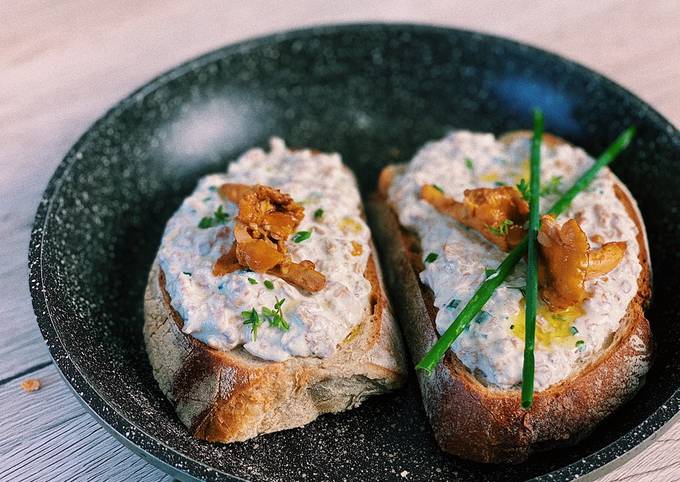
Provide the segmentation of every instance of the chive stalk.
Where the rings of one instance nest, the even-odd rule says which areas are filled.
[[[526,236],[522,242],[511,251],[496,269],[496,273],[486,278],[472,297],[461,311],[455,320],[416,366],[417,369],[425,370],[429,375],[435,367],[444,356],[449,347],[463,331],[490,298],[495,290],[508,276],[525,253],[528,242]],[[630,127],[618,136],[596,161],[556,203],[548,210],[546,214],[558,215],[567,209],[574,197],[589,185],[601,169],[611,163],[631,142],[635,134],[635,127]]]
[[[540,151],[543,132],[543,113],[539,110],[534,110],[534,127],[531,150],[530,173],[529,226],[527,236],[528,263],[525,293],[525,301],[526,305],[523,370],[521,393],[521,406],[526,409],[530,408],[533,402],[534,378],[534,370],[535,366],[534,353],[537,305],[538,295],[538,254],[537,237],[540,221],[539,207],[540,193],[540,166],[541,156]]]

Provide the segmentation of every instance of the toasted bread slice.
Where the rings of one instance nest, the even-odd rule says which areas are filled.
[[[372,314],[354,329],[333,355],[325,359],[313,357],[293,357],[280,363],[259,359],[241,348],[225,351],[214,349],[182,332],[183,320],[170,304],[170,298],[165,288],[164,275],[156,260],[150,273],[145,296],[145,315],[144,334],[147,350],[154,374],[164,394],[173,404],[180,419],[197,438],[225,443],[245,440],[261,434],[302,426],[312,421],[323,413],[344,411],[358,406],[367,397],[394,389],[403,383],[406,373],[402,342],[383,290],[377,265],[371,256],[365,274],[372,286]]]
[[[437,441],[444,451],[465,458],[481,462],[521,462],[534,452],[577,442],[591,432],[593,428],[633,395],[641,386],[650,364],[653,344],[649,324],[643,313],[651,295],[651,273],[644,225],[634,199],[622,183],[617,180],[614,191],[638,229],[639,257],[642,269],[638,279],[638,290],[611,342],[597,358],[574,375],[535,394],[534,403],[530,411],[520,408],[520,391],[495,388],[479,381],[450,350],[431,376],[419,371],[418,377],[425,407]],[[374,236],[380,247],[387,280],[414,363],[420,361],[438,338],[434,320],[437,312],[431,290],[420,282],[418,274],[423,268],[422,257],[417,236],[401,227],[394,211],[388,203],[386,193],[394,177],[404,166],[393,165],[384,168],[379,180],[379,195],[367,206],[374,223]],[[508,133],[499,140],[506,143],[520,136],[531,137],[531,132]],[[553,145],[566,142],[554,136],[546,135],[544,142]]]

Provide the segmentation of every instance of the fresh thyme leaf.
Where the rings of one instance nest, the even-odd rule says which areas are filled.
[[[578,329],[574,326],[571,326],[569,329],[570,332],[572,336],[577,334],[578,333],[579,333]]]
[[[436,254],[438,253],[430,252],[425,259],[425,263],[431,263],[435,261],[438,257],[440,255]]]
[[[253,285],[258,284],[257,280],[253,278],[249,277],[250,278],[247,278],[250,284]]]
[[[447,305],[447,308],[452,309],[452,310],[457,308],[460,304],[461,300],[453,298]]]
[[[433,189],[434,188],[441,193],[444,193],[443,187],[442,189],[439,185],[435,184],[432,184]]]
[[[281,330],[285,331],[289,330],[289,325],[283,316],[281,308],[284,302],[285,302],[285,298],[281,299],[276,298],[276,302],[273,309],[266,307],[262,307],[262,315],[268,322],[270,326],[281,329]]]
[[[263,322],[260,318],[255,308],[253,308],[249,311],[242,311],[243,325],[251,325],[251,331],[253,336],[253,340],[256,340],[257,336],[257,329]]]
[[[562,178],[562,176],[552,176],[550,180],[545,184],[541,188],[540,192],[540,196],[544,197],[545,196],[562,194],[559,188]]]
[[[274,288],[273,282],[269,280],[265,280],[263,283],[267,289],[271,290],[275,289]]]
[[[321,208],[317,208],[319,209],[316,209],[313,215],[314,219],[319,220],[323,217],[324,213],[324,210]]]
[[[225,224],[229,217],[229,215],[223,211],[223,205],[219,205],[217,209],[214,214],[215,225],[216,224]]]
[[[223,207],[221,204],[214,213],[212,217],[204,217],[199,221],[198,227],[202,229],[206,229],[212,227],[222,224],[225,224],[229,218],[229,214],[223,211]]]
[[[312,233],[310,232],[312,231],[299,231],[293,236],[293,240],[295,243],[299,243],[310,238]]]
[[[206,229],[212,227],[213,225],[213,221],[212,217],[203,217],[200,221],[198,225],[198,227],[202,229]]]
[[[523,197],[526,201],[529,201],[530,195],[530,189],[529,185],[523,177],[520,181],[520,183],[516,185],[517,189],[519,190]]]
[[[493,226],[487,225],[487,227],[491,232],[497,236],[504,236],[508,234],[509,227],[513,226],[514,222],[509,219],[505,219],[497,226]]]

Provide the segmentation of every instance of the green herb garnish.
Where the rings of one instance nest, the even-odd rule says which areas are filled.
[[[574,326],[571,326],[569,329],[570,332],[572,336],[577,334],[578,333],[579,333],[578,329]]]
[[[585,345],[585,342],[582,340],[578,340],[577,342],[576,340],[575,347],[576,347],[580,349]]]
[[[456,309],[460,304],[461,300],[453,298],[447,305],[447,308],[452,309]]]
[[[486,225],[486,226],[494,235],[499,236],[503,236],[507,235],[510,227],[514,225],[513,221],[509,219],[504,219],[498,226],[494,226]]]
[[[284,302],[285,302],[285,298],[281,299],[276,298],[276,302],[273,310],[263,306],[262,311],[263,317],[266,318],[270,326],[278,328],[284,331],[289,330],[289,326],[288,322],[284,319],[281,308]]]
[[[495,269],[489,268],[485,268],[485,278],[487,278],[494,274],[496,271]]]
[[[324,210],[321,208],[317,208],[319,209],[316,209],[313,215],[313,216],[315,220],[319,220],[323,217],[324,213]]]
[[[252,285],[254,285],[258,284],[258,281],[255,279],[250,277],[248,278],[247,278],[249,283]]]
[[[529,225],[527,237],[528,241],[528,254],[525,301],[525,322],[524,353],[521,394],[521,406],[527,410],[532,406],[534,393],[535,355],[534,351],[535,345],[536,318],[538,299],[538,244],[537,237],[540,224],[539,202],[540,198],[540,178],[541,144],[543,133],[543,113],[539,110],[534,110],[534,128],[531,148],[530,171]]]
[[[499,265],[497,269],[498,275],[483,281],[478,289],[443,335],[437,341],[415,368],[424,370],[429,374],[444,356],[451,345],[470,323],[474,317],[491,297],[496,288],[504,281],[524,255],[528,242],[526,238],[513,249]],[[568,207],[575,196],[589,185],[601,169],[612,162],[631,142],[635,134],[635,128],[631,127],[618,136],[581,178],[548,210],[547,214],[559,215]]]
[[[229,218],[229,214],[223,211],[223,207],[224,206],[220,205],[211,217],[204,217],[199,221],[198,228],[205,229],[223,224],[227,222]]]
[[[274,285],[272,281],[268,280],[265,280],[263,283],[267,289],[272,290],[274,289]]]
[[[253,336],[253,340],[256,340],[258,327],[263,323],[254,307],[249,311],[242,311],[243,325],[251,325],[251,331]]]
[[[504,182],[502,181],[495,181],[493,186],[500,187],[508,185]]]
[[[530,196],[529,191],[529,186],[523,177],[520,181],[520,183],[516,185],[517,189],[519,190],[525,200],[529,201]]]
[[[432,184],[432,187],[441,193],[444,193],[443,187],[442,189],[439,185],[436,184]]]
[[[562,176],[552,176],[550,180],[546,184],[542,185],[540,192],[540,196],[543,197],[551,195],[556,195],[560,194],[559,187],[561,183]]]
[[[468,158],[464,158],[466,159],[464,160],[466,168],[472,172],[474,169],[474,165],[472,159]]]
[[[299,231],[293,236],[293,240],[295,243],[299,243],[310,238],[312,233],[310,232],[312,231]]]
[[[425,260],[425,263],[431,263],[435,261],[438,257],[439,256],[437,253],[431,252],[426,256]]]
[[[183,274],[190,276],[193,274],[190,272],[183,271]]]

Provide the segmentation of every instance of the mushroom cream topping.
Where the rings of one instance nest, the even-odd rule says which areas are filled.
[[[445,212],[460,209],[458,204],[447,206],[438,204],[439,196],[424,186],[432,185],[447,198],[467,203],[472,202],[470,189],[516,185],[529,178],[530,139],[515,138],[507,146],[490,134],[456,131],[439,141],[428,143],[418,152],[405,171],[396,176],[388,191],[389,200],[397,211],[401,224],[417,233],[421,241],[424,269],[420,274],[421,281],[433,291],[438,311],[436,321],[438,333],[443,334],[472,296],[490,268],[496,268],[506,255],[498,246],[500,224],[495,222],[491,233],[481,232],[461,215]],[[611,241],[625,247],[618,263],[612,270],[598,277],[584,276],[582,281],[585,292],[584,299],[563,309],[540,302],[537,316],[535,384],[538,391],[565,379],[596,358],[610,342],[638,288],[637,280],[641,270],[636,226],[615,194],[614,187],[617,180],[610,170],[604,168],[590,186],[576,197],[567,211],[555,220],[560,226],[574,218],[587,237],[588,249],[596,250]],[[468,369],[483,383],[505,389],[520,386],[523,359],[524,309],[523,290],[526,280],[526,264],[523,260],[496,291],[480,313],[450,348]],[[541,179],[542,185],[541,209],[544,213],[594,162],[583,150],[565,145],[553,147],[543,144],[542,149]]]
[[[227,173],[210,175],[201,179],[195,191],[185,200],[166,226],[158,256],[173,307],[183,319],[183,331],[214,348],[228,350],[241,346],[250,353],[263,359],[281,361],[293,356],[329,357],[337,347],[370,312],[370,282],[363,276],[371,250],[369,231],[361,216],[361,200],[354,177],[342,163],[339,154],[314,153],[309,150],[294,151],[287,148],[282,140],[273,138],[270,152],[254,148],[229,165]],[[289,196],[305,210],[294,233],[285,239],[285,251],[290,260],[283,274],[278,266],[265,273],[247,269],[247,250],[240,258],[242,265],[236,269],[214,269],[218,260],[234,245],[239,207],[219,190],[224,184],[233,184],[270,186]],[[294,276],[290,269],[307,270],[298,278],[308,282],[289,283],[284,278]],[[317,277],[325,278],[325,283],[315,282]]]

